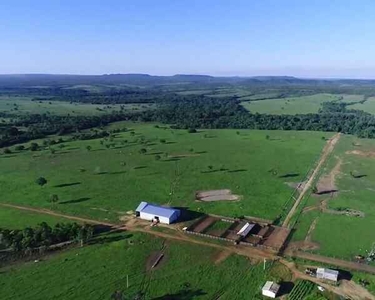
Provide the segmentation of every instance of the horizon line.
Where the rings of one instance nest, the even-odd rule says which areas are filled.
[[[216,78],[245,78],[268,77],[280,78],[285,77],[307,80],[375,80],[375,76],[373,77],[352,77],[346,76],[338,77],[334,76],[330,77],[322,76],[312,76],[310,77],[306,76],[284,75],[212,75],[208,73],[178,73],[170,75],[162,75],[146,73],[136,73],[132,72],[128,73],[110,73],[92,74],[70,73],[51,73],[29,72],[27,73],[0,73],[0,76],[44,76],[103,76],[126,75],[142,75],[154,77],[163,77],[186,76],[206,76]]]

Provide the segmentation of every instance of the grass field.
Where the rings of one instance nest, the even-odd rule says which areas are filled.
[[[243,102],[242,105],[248,110],[253,113],[274,114],[300,114],[317,113],[321,107],[322,103],[332,101],[336,101],[340,98],[336,95],[326,94],[316,94],[316,95],[297,97],[280,98],[255,101],[251,101]]]
[[[312,196],[315,200],[309,203],[318,207],[320,202],[324,200],[328,201],[328,211],[321,212],[317,211],[312,211],[305,214],[302,214],[296,235],[299,239],[303,239],[306,231],[315,217],[319,217],[315,228],[312,234],[312,240],[320,244],[320,249],[315,252],[325,255],[352,260],[358,254],[365,255],[370,249],[375,240],[373,229],[375,226],[375,190],[373,186],[373,178],[375,178],[375,140],[359,139],[352,136],[342,136],[340,141],[329,161],[323,175],[330,174],[336,166],[336,172],[334,176],[334,183],[338,193],[332,197],[329,195],[316,197]],[[334,214],[338,211],[344,209],[350,209],[364,213],[364,217],[353,216]],[[339,168],[336,165],[340,162]]]
[[[32,98],[24,97],[16,97],[0,96],[0,112],[4,112],[16,114],[26,114],[28,113],[33,114],[37,113],[40,114],[47,113],[60,115],[64,115],[68,114],[73,115],[94,115],[108,113],[120,110],[122,105],[127,110],[143,110],[149,108],[150,104],[125,104],[121,105],[119,104],[103,105],[91,104],[73,103],[61,101],[31,101]]]
[[[53,209],[71,214],[115,221],[126,212],[133,209],[143,200],[156,203],[180,207],[228,216],[248,215],[273,219],[278,216],[284,204],[290,197],[292,190],[286,183],[300,181],[318,157],[325,142],[321,139],[322,135],[330,137],[329,133],[310,132],[242,130],[238,132],[234,130],[205,130],[192,135],[183,130],[172,130],[168,128],[156,128],[151,124],[119,123],[110,128],[126,126],[134,131],[133,136],[131,131],[117,134],[114,139],[115,147],[108,149],[97,140],[67,142],[62,150],[55,145],[56,152],[52,155],[49,150],[14,152],[8,155],[0,155],[1,172],[0,179],[2,190],[0,201]],[[239,201],[195,202],[195,192],[213,189],[231,189],[234,194],[241,196]],[[61,202],[53,207],[47,201],[51,194],[57,194]],[[41,175],[48,180],[48,184],[43,187],[38,186],[35,182]],[[140,149],[146,149],[147,153],[140,155]],[[91,151],[85,150],[88,145],[92,147]]]
[[[353,109],[362,110],[369,113],[374,114],[375,114],[375,97],[370,97],[363,103],[359,103],[349,106],[349,108]]]
[[[0,228],[13,229],[22,229],[26,227],[32,227],[42,222],[47,222],[51,226],[59,222],[67,223],[71,222],[69,220],[46,215],[37,214],[33,213],[10,208],[0,207]]]
[[[265,281],[276,276],[284,275],[290,278],[290,274],[281,274],[271,265],[263,272],[263,265],[252,265],[246,258],[234,255],[219,263],[214,263],[220,255],[220,250],[186,243],[167,241],[144,234],[135,233],[111,234],[92,245],[67,251],[50,256],[36,264],[32,262],[3,269],[0,279],[1,300],[20,299],[36,300],[41,299],[94,299],[111,299],[111,295],[116,291],[122,291],[126,299],[133,299],[136,294],[140,292],[144,294],[146,299],[212,299],[220,296],[220,299],[263,299],[260,295],[261,288]],[[146,269],[151,253],[158,253],[162,248],[165,255],[157,268],[152,271]],[[129,289],[126,288],[126,279],[129,275]]]

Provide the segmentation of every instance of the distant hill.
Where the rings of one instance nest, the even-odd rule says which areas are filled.
[[[101,84],[105,85],[118,84],[126,84],[140,86],[154,86],[179,83],[188,84],[231,84],[254,85],[331,85],[364,85],[375,84],[375,80],[364,80],[338,79],[334,80],[322,79],[303,79],[291,76],[265,76],[243,77],[216,77],[208,75],[190,74],[178,74],[171,76],[157,76],[146,74],[115,74],[93,75],[35,74],[17,74],[15,75],[0,75],[0,87],[11,87],[56,86],[81,85],[88,85]]]

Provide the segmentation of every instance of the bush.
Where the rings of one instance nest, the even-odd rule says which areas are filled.
[[[194,128],[189,128],[188,131],[188,133],[195,133],[198,131]]]
[[[9,148],[5,148],[3,151],[4,154],[8,154],[12,153],[10,149]]]
[[[17,151],[21,151],[25,149],[26,148],[22,145],[19,145],[15,147],[16,152]]]
[[[31,151],[37,151],[39,149],[39,145],[36,143],[31,143],[30,148]]]

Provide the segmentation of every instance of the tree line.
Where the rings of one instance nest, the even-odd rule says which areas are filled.
[[[21,230],[0,229],[0,246],[6,249],[10,248],[12,251],[17,252],[30,251],[37,248],[47,248],[52,245],[69,241],[77,241],[82,245],[92,237],[94,233],[94,227],[88,224],[80,225],[76,223],[57,223],[54,227],[50,227],[46,222],[42,222],[35,227],[27,227]]]

